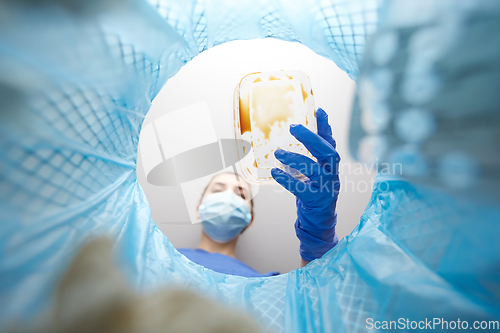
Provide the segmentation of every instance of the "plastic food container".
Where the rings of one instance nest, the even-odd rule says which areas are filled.
[[[304,72],[295,70],[289,71],[277,71],[253,73],[244,76],[236,88],[234,94],[234,126],[236,142],[247,141],[251,143],[251,152],[246,152],[247,147],[239,146],[238,153],[242,158],[238,161],[242,176],[249,182],[262,184],[274,182],[271,175],[271,168],[278,167],[299,178],[303,176],[299,172],[280,163],[273,155],[278,148],[302,154],[314,159],[308,150],[296,139],[290,134],[289,129],[290,124],[301,124],[317,134],[315,105],[312,88],[309,78]]]

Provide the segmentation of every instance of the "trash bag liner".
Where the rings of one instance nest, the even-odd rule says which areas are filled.
[[[369,322],[431,319],[480,321],[500,318],[499,165],[499,148],[500,8],[498,1],[366,0],[249,1],[187,0],[25,1],[0,2],[0,171],[0,331],[18,323],[33,323],[50,312],[54,291],[64,271],[80,247],[93,237],[104,236],[114,239],[117,258],[135,288],[144,292],[171,285],[182,285],[227,305],[243,308],[267,330],[279,332],[364,332]],[[153,99],[169,78],[198,53],[231,40],[270,37],[302,44],[336,64],[358,83],[351,124],[350,145],[353,156],[364,162],[401,163],[403,173],[389,176],[380,168],[370,201],[354,231],[320,259],[289,273],[267,278],[245,278],[212,272],[180,255],[152,220],[149,204],[136,178],[137,150],[141,126]]]

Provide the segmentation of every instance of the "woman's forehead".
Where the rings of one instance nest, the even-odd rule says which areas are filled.
[[[241,187],[246,190],[250,192],[250,186],[247,182],[242,179],[242,177],[234,174],[229,173],[227,174],[222,174],[215,176],[211,182],[210,187],[214,186],[225,185],[226,187],[230,187],[232,188],[237,187]],[[236,178],[237,176],[239,180]]]

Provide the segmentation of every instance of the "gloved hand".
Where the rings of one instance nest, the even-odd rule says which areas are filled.
[[[297,218],[295,225],[296,234],[300,241],[300,253],[303,260],[311,261],[322,256],[339,242],[335,232],[337,216],[335,209],[340,187],[338,171],[340,158],[336,150],[336,146],[326,112],[320,108],[316,111],[318,135],[301,125],[290,125],[290,133],[305,146],[318,161],[316,162],[306,156],[280,149],[275,152],[275,156],[279,161],[296,169],[309,179],[302,181],[277,168],[272,169],[272,176],[280,184],[296,196]]]

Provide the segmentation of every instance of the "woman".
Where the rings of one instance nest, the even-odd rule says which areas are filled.
[[[202,220],[203,229],[200,241],[196,249],[177,249],[192,261],[212,270],[223,273],[247,277],[270,276],[279,274],[279,272],[270,272],[262,274],[240,261],[236,257],[236,246],[239,236],[253,223],[253,203],[250,185],[232,173],[223,173],[213,177],[203,192],[200,202],[197,208],[197,214]]]

